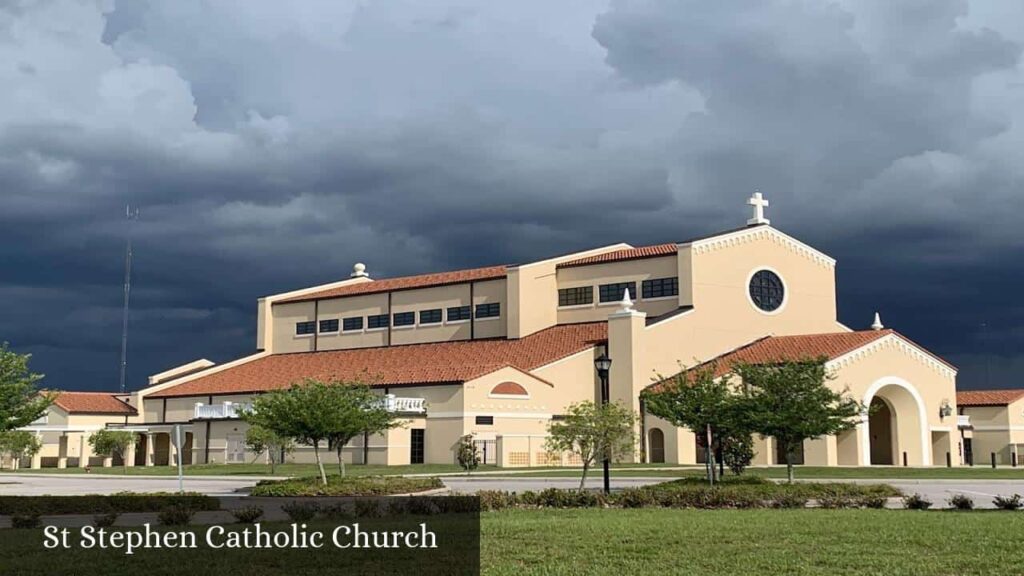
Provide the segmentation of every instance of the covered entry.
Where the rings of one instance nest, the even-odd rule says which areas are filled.
[[[924,403],[917,391],[910,383],[895,377],[889,377],[875,382],[868,390],[863,401],[869,409],[866,425],[862,424],[863,465],[932,465],[932,438],[928,428]]]
[[[664,433],[658,428],[652,428],[648,434],[648,441],[649,463],[665,463],[665,442]]]

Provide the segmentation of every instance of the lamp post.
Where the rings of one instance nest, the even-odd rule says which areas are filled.
[[[610,397],[609,383],[608,379],[610,368],[612,361],[604,351],[601,356],[595,359],[594,364],[601,382],[601,402],[603,407],[609,403]],[[605,453],[603,461],[603,489],[606,494],[610,493],[610,464],[607,452],[607,447],[605,447]]]

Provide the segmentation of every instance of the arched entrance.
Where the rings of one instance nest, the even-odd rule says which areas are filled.
[[[648,448],[649,454],[649,463],[664,463],[665,461],[664,433],[659,428],[652,428],[649,432]]]
[[[895,414],[883,398],[876,396],[871,402],[869,410],[870,450],[870,465],[894,465],[894,454],[895,450],[893,433]]]
[[[865,406],[873,407],[874,412],[870,413],[861,427],[861,465],[883,464],[900,465],[931,465],[931,442],[924,403],[916,389],[909,382],[897,377],[887,377],[877,381],[868,389],[863,401]]]

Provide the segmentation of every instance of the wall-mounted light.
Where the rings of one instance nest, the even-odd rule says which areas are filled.
[[[948,400],[943,400],[940,406],[939,411],[940,420],[953,414],[953,409]]]

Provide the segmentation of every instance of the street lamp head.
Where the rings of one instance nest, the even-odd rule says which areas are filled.
[[[607,353],[602,353],[599,357],[594,360],[595,368],[599,375],[603,377],[607,375],[610,369],[612,361],[606,354]]]

